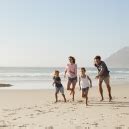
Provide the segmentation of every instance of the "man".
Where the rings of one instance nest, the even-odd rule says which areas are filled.
[[[103,93],[102,85],[103,81],[104,81],[107,87],[108,92],[109,96],[109,103],[112,99],[111,92],[110,82],[110,78],[109,71],[107,67],[107,66],[104,61],[101,61],[101,57],[100,56],[96,56],[94,59],[95,63],[95,67],[97,67],[98,71],[98,76],[97,74],[96,79],[99,79],[99,88],[100,94],[102,99],[100,100],[103,101],[104,100]]]

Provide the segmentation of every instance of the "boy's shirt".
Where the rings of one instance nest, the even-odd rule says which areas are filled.
[[[60,77],[53,77],[53,79],[55,83],[55,85],[57,88],[62,87],[61,81]],[[59,82],[61,83],[58,83]]]

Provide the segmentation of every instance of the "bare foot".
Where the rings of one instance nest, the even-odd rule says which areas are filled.
[[[112,101],[112,97],[110,97],[109,100],[110,103]]]
[[[71,89],[70,95],[74,94],[73,93],[73,91]]]
[[[104,101],[104,99],[103,97],[100,101],[100,102]]]

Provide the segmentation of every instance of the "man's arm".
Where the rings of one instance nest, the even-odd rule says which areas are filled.
[[[100,72],[99,71],[98,76],[102,76],[105,70],[105,69],[102,65],[102,68]]]
[[[101,70],[96,77],[97,78],[103,75],[105,71],[106,67],[106,65],[104,63],[100,66],[102,67]]]

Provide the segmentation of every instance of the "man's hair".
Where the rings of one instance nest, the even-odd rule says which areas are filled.
[[[101,57],[99,56],[97,56],[93,59],[97,59],[101,60]]]

